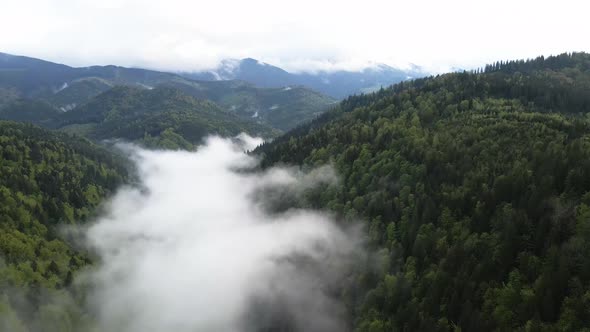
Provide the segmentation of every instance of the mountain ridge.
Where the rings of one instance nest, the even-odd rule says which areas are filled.
[[[58,110],[67,112],[87,103],[100,94],[116,86],[130,86],[149,90],[159,86],[167,86],[176,88],[196,98],[213,100],[221,106],[233,111],[243,119],[266,124],[281,130],[288,130],[298,124],[309,120],[329,108],[335,100],[305,87],[296,87],[283,89],[261,88],[242,81],[197,81],[185,78],[176,74],[137,68],[128,68],[111,65],[83,67],[76,68],[43,60],[21,56],[15,56],[2,53],[0,57],[0,96],[4,97],[0,102],[0,108],[4,107],[17,97],[40,100],[54,106]]]
[[[380,88],[412,78],[426,76],[426,72],[421,68],[413,64],[406,70],[398,69],[382,63],[378,63],[357,71],[347,70],[335,70],[331,71],[321,70],[313,72],[299,72],[291,73],[279,67],[250,58],[242,59],[224,59],[216,69],[206,71],[186,72],[180,72],[179,74],[189,78],[204,80],[222,80],[237,79],[251,82],[260,87],[281,87],[303,85],[338,99],[344,98],[349,95],[371,92]]]

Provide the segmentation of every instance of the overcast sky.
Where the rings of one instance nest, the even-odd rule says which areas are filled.
[[[282,1],[180,0],[151,1],[147,0],[2,0],[0,14],[0,51],[42,58],[77,66],[96,64],[112,64],[170,70],[194,70],[214,67],[223,58],[253,57],[292,71],[362,67],[371,62],[381,62],[396,66],[404,66],[411,62],[439,72],[451,67],[469,68],[500,59],[524,58],[573,51],[590,51],[590,24],[588,20],[590,9],[585,0],[503,0],[483,1],[473,0],[337,1],[303,0]]]

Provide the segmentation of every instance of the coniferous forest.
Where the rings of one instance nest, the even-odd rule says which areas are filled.
[[[261,169],[284,164],[308,169],[331,164],[340,178],[336,185],[307,190],[289,204],[334,212],[343,224],[362,223],[368,257],[351,272],[336,298],[345,304],[351,331],[590,331],[590,97],[590,54],[569,53],[527,60],[498,62],[479,69],[407,81],[371,93],[349,97],[330,110],[251,152],[261,159]],[[121,185],[134,179],[127,160],[111,149],[76,134],[3,120],[0,124],[0,310],[0,331],[87,331],[94,327],[93,319],[83,308],[85,288],[71,284],[80,271],[94,264],[92,255],[79,247],[67,231],[68,225],[81,224],[93,217],[101,203]],[[128,109],[112,109],[90,103],[79,111],[90,117],[110,110],[111,118],[101,115],[89,139],[105,139],[112,132],[128,133],[150,146],[192,149],[204,133],[215,132],[217,122],[228,128],[217,132],[233,134],[240,129],[256,130],[260,125],[230,121],[235,117],[218,110],[215,105],[166,90],[154,91],[173,95],[176,107],[170,114],[144,112],[140,94],[152,94],[122,88]],[[183,103],[191,104],[207,117],[191,113],[192,123],[183,124]],[[30,121],[36,107],[28,105],[22,120]],[[53,114],[44,106],[39,109],[48,122]],[[263,126],[264,133],[277,133]],[[126,119],[117,123],[115,115]],[[290,331],[287,327],[270,331]],[[147,129],[154,128],[154,138]]]
[[[128,178],[128,165],[124,159],[82,138],[51,132],[28,124],[0,121],[0,317],[0,331],[61,331],[82,330],[87,323],[84,312],[80,312],[81,294],[74,291],[72,286],[73,276],[82,268],[91,263],[90,256],[76,247],[74,241],[64,232],[64,228],[84,221],[91,217],[102,200],[111,193]]]
[[[578,331],[590,328],[590,124],[590,55],[582,52],[526,61],[500,62],[472,72],[455,73],[401,83],[373,94],[349,97],[336,109],[258,149],[266,166],[282,163],[312,166],[333,163],[343,179],[339,187],[309,194],[306,205],[334,210],[346,220],[365,220],[368,240],[379,264],[358,270],[353,287],[343,290],[357,331],[485,331]]]

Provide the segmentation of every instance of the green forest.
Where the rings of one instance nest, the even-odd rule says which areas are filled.
[[[354,268],[349,282],[337,296],[347,307],[351,330],[362,332],[407,331],[590,331],[590,53],[569,53],[527,60],[497,62],[477,70],[446,74],[400,83],[366,95],[350,96],[326,113],[282,135],[265,125],[246,121],[208,101],[199,100],[180,91],[164,87],[151,90],[121,87],[108,90],[73,111],[56,114],[52,108],[20,99],[4,112],[16,120],[32,122],[61,130],[46,129],[28,124],[0,120],[0,331],[91,331],[94,319],[82,309],[85,298],[84,285],[73,284],[76,274],[93,263],[93,256],[77,246],[67,227],[82,223],[96,214],[100,204],[122,184],[131,182],[134,174],[127,159],[95,141],[117,137],[137,141],[151,147],[192,150],[208,134],[234,135],[242,131],[277,137],[251,153],[260,157],[262,169],[278,165],[298,165],[304,170],[331,164],[340,176],[339,184],[308,190],[291,205],[333,211],[344,224],[363,223],[368,250],[366,262]]]
[[[263,168],[282,163],[309,166],[333,164],[341,176],[341,186],[309,194],[304,206],[332,209],[345,220],[365,220],[368,240],[378,264],[358,269],[353,286],[343,290],[356,331],[573,331],[590,330],[590,123],[586,115],[590,112],[590,55],[582,52],[525,61],[499,62],[475,71],[449,74],[401,83],[373,94],[349,97],[336,109],[258,149],[263,157]]]
[[[242,132],[269,137],[277,136],[278,131],[264,125],[240,119],[237,115],[223,109],[210,101],[202,99],[196,99],[176,89],[161,87],[150,90],[127,87],[115,87],[74,110],[64,113],[60,118],[60,128],[67,131],[85,135],[92,139],[99,140],[117,138],[142,143],[150,147],[157,147],[171,149],[192,149],[197,144],[202,143],[202,139],[208,135],[217,134],[223,136],[234,136]]]
[[[177,89],[166,87],[159,87],[151,90],[125,86],[117,86],[97,96],[72,110],[65,112],[56,109],[44,101],[22,98],[12,102],[0,111],[0,118],[9,120],[33,123],[42,126],[84,136],[96,141],[112,139],[120,139],[137,143],[152,148],[177,149],[193,149],[208,135],[234,136],[242,132],[269,138],[277,136],[280,131],[259,123],[242,119],[232,112],[223,109],[213,102],[203,99],[197,99]]]
[[[0,121],[0,318],[0,331],[65,331],[80,330],[89,325],[86,313],[80,311],[83,293],[76,292],[72,286],[73,277],[77,271],[92,261],[87,254],[77,249],[64,231],[64,227],[82,222],[92,216],[101,201],[129,178],[127,161],[82,138],[51,132],[31,125]]]

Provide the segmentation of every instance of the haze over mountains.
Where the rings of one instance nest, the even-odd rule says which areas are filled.
[[[91,85],[88,90],[103,91],[114,84],[133,84],[148,88],[172,80],[183,82],[182,77],[200,81],[218,81],[241,80],[262,88],[281,88],[297,86],[303,86],[330,96],[336,99],[341,99],[349,95],[370,92],[398,82],[428,75],[419,66],[413,65],[407,70],[397,69],[384,64],[376,64],[358,71],[349,71],[343,70],[290,73],[280,68],[251,58],[223,60],[217,69],[208,71],[169,73],[137,68],[126,68],[113,65],[84,67],[76,68],[29,57],[0,53],[0,68],[3,72],[0,82],[0,86],[12,86],[11,80],[17,80],[16,86],[27,95],[47,95],[51,93],[59,93],[59,97],[50,98],[58,102],[62,98],[61,104],[68,101],[67,95],[74,94],[73,89],[66,93],[60,93],[72,84],[79,85]]]
[[[71,111],[104,92],[118,86],[126,86],[149,90],[155,87],[167,87],[177,89],[190,96],[200,99],[208,99],[245,120],[249,120],[281,130],[291,129],[298,124],[312,119],[331,107],[337,100],[353,94],[370,92],[391,84],[425,74],[415,65],[411,70],[403,71],[382,64],[359,71],[340,71],[309,73],[290,73],[279,68],[250,58],[241,60],[225,60],[216,71],[185,73],[171,73],[135,68],[113,66],[96,66],[76,68],[29,57],[0,53],[0,111],[4,118],[18,120],[25,116],[39,124],[45,123],[46,119],[32,119],[26,110],[33,103],[40,113],[53,117],[58,113]]]
[[[117,87],[124,86],[147,90],[164,87],[177,90],[185,95],[214,102],[221,108],[236,115],[244,120],[268,126],[280,130],[286,130],[311,119],[334,105],[335,99],[303,86],[283,87],[259,87],[252,83],[240,80],[208,81],[199,81],[188,79],[177,74],[142,69],[111,66],[97,66],[76,68],[32,58],[1,53],[0,58],[0,113],[7,119],[20,120],[23,116],[39,124],[44,124],[47,116],[53,117],[62,112],[71,112],[107,91]],[[26,109],[33,104],[42,118],[33,119]]]
[[[333,71],[319,71],[312,73],[305,72],[291,73],[280,68],[251,58],[246,58],[241,60],[231,59],[222,61],[217,70],[187,73],[180,73],[186,77],[202,80],[230,80],[237,79],[251,82],[260,87],[281,87],[299,85],[308,87],[338,99],[342,99],[348,95],[371,92],[401,81],[426,76],[426,72],[418,66],[412,64],[408,70],[397,69],[384,64],[379,64],[356,71],[337,70]]]

